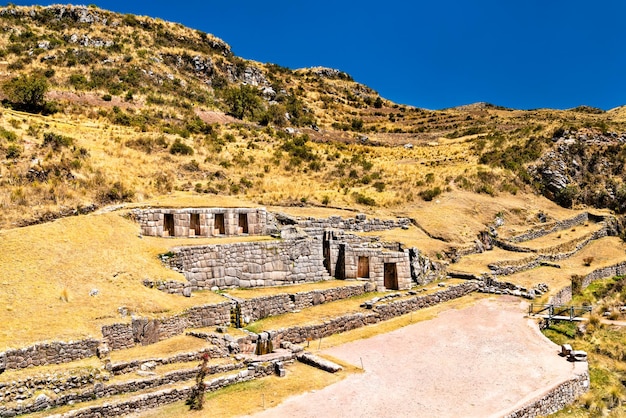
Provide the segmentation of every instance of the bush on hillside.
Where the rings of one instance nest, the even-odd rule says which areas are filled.
[[[7,97],[8,102],[17,109],[29,112],[41,112],[45,110],[45,94],[48,89],[48,84],[47,80],[44,76],[34,75],[24,75],[7,80],[2,86],[2,90]]]

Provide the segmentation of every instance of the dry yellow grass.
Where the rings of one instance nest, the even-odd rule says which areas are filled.
[[[227,387],[216,392],[207,394],[204,403],[204,409],[200,411],[190,411],[184,402],[179,402],[156,409],[140,413],[135,416],[145,418],[186,416],[193,417],[220,417],[227,418],[252,414],[277,405],[289,397],[299,394],[320,389],[343,379],[350,373],[360,372],[353,367],[345,369],[339,373],[331,374],[300,363],[288,364],[286,377],[281,378],[273,376]]]
[[[275,330],[292,326],[302,326],[323,323],[324,321],[333,319],[339,316],[357,312],[368,313],[360,305],[364,302],[373,298],[389,294],[391,292],[373,292],[342,300],[335,301],[307,308],[298,312],[268,317],[250,324],[246,328],[254,332],[258,332],[270,330]],[[432,283],[427,285],[418,287],[420,289],[427,289],[419,295],[427,295],[443,289]],[[448,285],[461,284],[462,280],[454,279],[444,281]],[[404,293],[403,296],[391,300],[399,300],[415,296]]]
[[[155,289],[148,289],[141,284],[144,278],[185,281],[183,276],[164,267],[156,256],[168,251],[174,241],[138,238],[138,225],[115,213],[67,218],[46,224],[0,232],[2,243],[0,262],[3,266],[0,278],[0,321],[3,325],[0,329],[0,350],[28,345],[41,340],[66,340],[100,336],[100,326],[105,323],[130,321],[128,317],[122,318],[118,312],[120,306],[138,314],[152,316],[177,313],[191,306],[226,301],[214,292],[200,292],[189,298],[166,294]],[[96,296],[89,296],[91,289],[99,289]]]
[[[126,361],[129,359],[138,360],[148,359],[156,357],[162,358],[169,357],[182,353],[196,352],[210,345],[206,341],[195,337],[184,335],[178,335],[156,343],[145,346],[138,346],[128,349],[112,351],[110,355],[111,362]]]
[[[296,285],[258,288],[246,288],[228,289],[223,292],[235,297],[246,299],[251,298],[281,294],[302,292],[316,290],[322,290],[346,286],[356,285],[363,282],[351,280],[330,280]]]
[[[626,254],[626,244],[617,237],[606,237],[595,241],[590,244],[570,258],[556,262],[561,268],[545,267],[541,267],[512,275],[506,276],[505,280],[526,287],[531,287],[538,283],[545,283],[549,285],[550,289],[550,295],[556,292],[565,286],[571,285],[571,275],[585,275],[596,269],[613,265],[624,261]],[[585,259],[589,257],[594,257],[590,266],[585,266]]]

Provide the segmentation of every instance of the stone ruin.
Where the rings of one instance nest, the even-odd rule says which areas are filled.
[[[260,242],[246,242],[177,247],[163,257],[163,261],[171,268],[182,273],[188,282],[185,286],[191,291],[233,287],[260,287],[312,282],[334,278],[343,280],[350,279],[373,282],[378,290],[388,289],[393,290],[409,289],[413,282],[423,284],[438,278],[436,262],[427,263],[429,269],[424,269],[424,256],[414,260],[419,253],[413,249],[405,249],[398,243],[383,243],[374,238],[362,237],[348,232],[372,231],[408,227],[409,219],[388,220],[368,219],[362,214],[347,220],[335,216],[325,219],[306,219],[292,218],[283,214],[268,214],[264,208],[248,209],[199,208],[191,209],[161,209],[136,210],[132,213],[140,226],[143,235],[166,237],[234,236],[241,235],[266,235],[270,232],[280,231],[281,240]],[[171,283],[172,293],[178,293],[181,287]]]
[[[178,209],[156,208],[155,209],[135,210],[132,213],[135,219],[140,225],[142,235],[162,237],[203,237],[249,235],[266,235],[267,214],[266,210],[261,208],[194,208]]]

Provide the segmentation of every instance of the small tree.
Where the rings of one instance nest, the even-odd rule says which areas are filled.
[[[258,90],[254,87],[247,85],[239,85],[241,86],[227,89],[224,93],[224,98],[225,102],[229,108],[229,113],[240,120],[247,116],[253,118],[262,108],[261,99]]]
[[[37,112],[43,110],[45,106],[45,101],[44,97],[48,87],[48,83],[45,77],[37,75],[24,75],[14,78],[4,83],[2,88],[10,103],[15,107],[22,110],[32,112]]]
[[[201,359],[202,357],[202,363],[200,364],[200,368],[196,377],[196,385],[192,389],[188,399],[187,398],[186,404],[189,405],[190,410],[203,410],[204,395],[206,388],[204,381],[204,379],[208,373],[208,361],[209,357],[207,353],[203,353]]]

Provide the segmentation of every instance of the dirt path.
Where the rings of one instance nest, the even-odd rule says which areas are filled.
[[[324,353],[358,366],[363,362],[365,373],[352,375],[340,382],[318,391],[293,397],[276,407],[255,415],[261,417],[295,416],[300,417],[477,417],[499,416],[519,404],[523,404],[549,388],[571,377],[575,370],[582,371],[587,363],[570,363],[558,356],[559,348],[541,335],[536,326],[524,319],[525,305],[517,298],[501,297],[484,300],[467,309],[447,311],[433,320],[418,323],[387,334],[353,342],[324,351]]]

